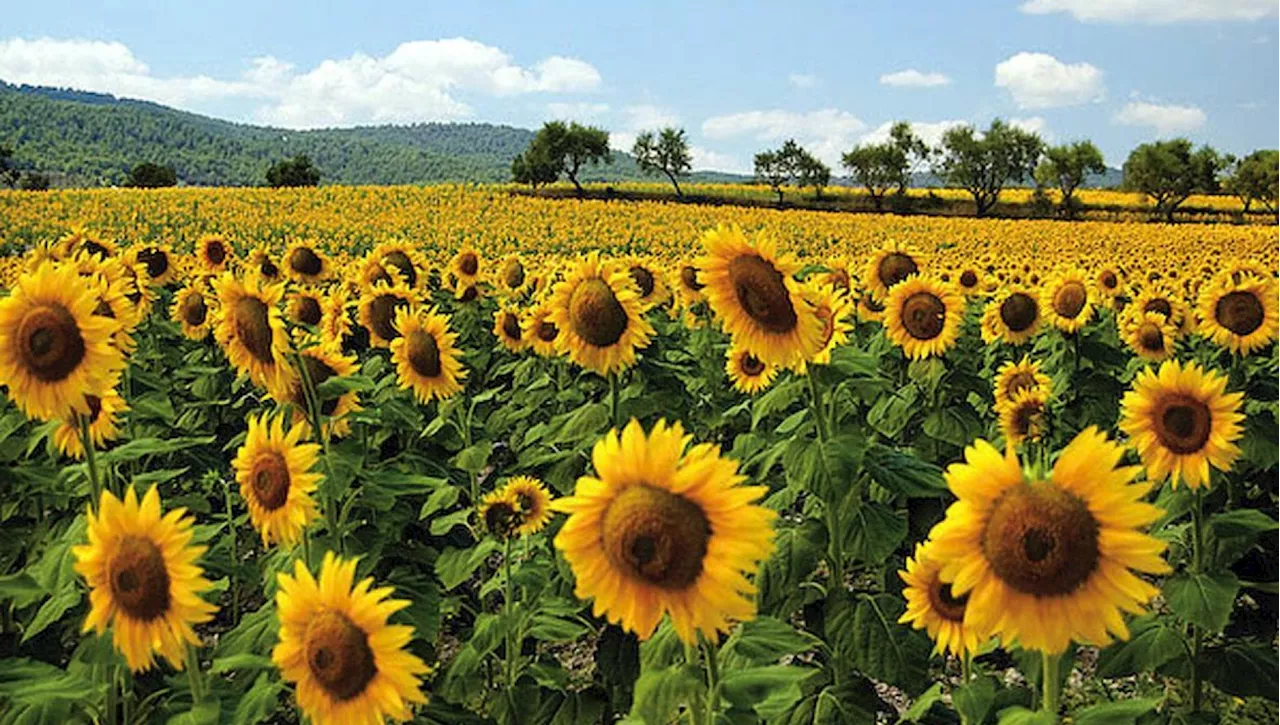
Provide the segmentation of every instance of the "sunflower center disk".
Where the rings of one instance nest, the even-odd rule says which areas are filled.
[[[306,631],[304,645],[309,669],[319,685],[330,695],[340,701],[349,700],[362,693],[377,673],[373,652],[369,646],[366,634],[343,614],[327,609],[313,619]]]
[[[639,266],[632,266],[629,271],[631,276],[641,293],[641,297],[647,297],[653,292],[655,285],[655,281],[651,272],[643,267]]]
[[[1209,439],[1212,426],[1212,414],[1207,405],[1201,401],[1186,395],[1175,395],[1162,402],[1156,418],[1156,433],[1164,447],[1180,455],[1190,454],[1200,451]]]
[[[1256,296],[1246,291],[1233,291],[1220,298],[1215,307],[1215,318],[1221,325],[1237,335],[1243,336],[1248,335],[1260,328],[1264,322],[1265,312],[1263,306]]]
[[[1100,277],[1101,284],[1108,289],[1115,289],[1118,285],[1118,278],[1112,271],[1104,271]]]
[[[169,265],[168,259],[164,252],[151,248],[140,251],[137,257],[145,266],[149,276],[156,278],[161,276],[167,272]]]
[[[323,268],[323,263],[319,256],[311,249],[305,247],[301,247],[296,249],[290,254],[289,263],[292,269],[301,274],[309,276],[319,275]]]
[[[234,305],[234,328],[236,336],[248,351],[262,363],[273,364],[275,360],[272,349],[272,332],[269,322],[267,305],[262,301],[253,297],[247,296],[238,299]]]
[[[963,621],[968,595],[954,597],[950,583],[935,581],[929,591],[932,607],[948,621],[959,622]]]
[[[977,274],[971,270],[966,270],[959,276],[959,281],[962,286],[966,288],[971,288],[976,286],[978,282]]]
[[[1025,293],[1018,292],[1009,296],[1000,306],[1000,314],[1002,320],[1008,328],[1014,332],[1021,332],[1029,328],[1036,320],[1038,316],[1038,310],[1035,300]]]
[[[790,295],[785,285],[783,275],[764,259],[751,255],[741,255],[732,260],[727,269],[738,300],[744,311],[769,332],[780,334],[789,332],[797,327],[798,319]]]
[[[578,336],[595,347],[608,347],[616,343],[621,338],[627,327],[628,321],[627,314],[611,288],[604,280],[592,278],[581,282],[573,291],[569,301],[569,317]]]
[[[1139,329],[1138,338],[1139,343],[1143,349],[1153,351],[1159,351],[1163,350],[1164,344],[1164,339],[1163,334],[1157,326],[1150,323],[1146,323]]]
[[[215,241],[209,244],[205,247],[205,253],[208,259],[215,264],[220,264],[226,259],[227,251],[224,245],[220,242]]]
[[[697,270],[694,266],[687,265],[681,268],[681,281],[686,287],[695,291],[700,291],[704,286],[698,279]]]
[[[504,501],[499,501],[490,505],[484,512],[484,522],[487,530],[501,538],[507,538],[522,521],[521,513]]]
[[[1020,436],[1026,437],[1030,435],[1038,417],[1042,412],[1040,404],[1037,402],[1026,401],[1019,405],[1014,414],[1013,427],[1014,431]]]
[[[628,487],[617,496],[606,511],[603,520],[604,549],[612,564],[623,572],[661,588],[679,590],[691,586],[701,574],[711,532],[709,522],[701,509],[686,498],[655,487],[641,484]]]
[[[1018,393],[1035,388],[1037,384],[1035,378],[1034,374],[1024,371],[1015,374],[1010,380],[1008,384],[1007,397],[1010,399],[1014,398]]]
[[[501,326],[504,334],[509,338],[516,341],[522,340],[522,333],[518,317],[514,313],[506,312],[503,317]]]
[[[1081,313],[1087,301],[1087,293],[1081,282],[1069,281],[1058,290],[1054,296],[1054,310],[1060,316],[1069,319],[1073,319]]]
[[[278,267],[269,259],[263,259],[259,266],[260,273],[267,279],[275,279],[279,273]]]
[[[255,496],[264,509],[271,511],[278,509],[286,503],[290,487],[290,477],[287,463],[278,452],[269,452],[260,455],[254,462],[252,484]]]
[[[1148,301],[1143,308],[1143,312],[1154,312],[1164,315],[1166,319],[1170,319],[1172,315],[1172,306],[1167,300],[1159,298],[1155,298]]]
[[[886,288],[891,288],[911,276],[918,273],[918,267],[914,259],[909,255],[895,252],[885,256],[878,265],[877,272],[881,282]]]
[[[397,296],[388,294],[375,297],[370,304],[370,314],[373,330],[378,336],[385,340],[391,340],[397,338],[399,334],[394,325],[395,312],[400,308],[406,306],[406,302]]]
[[[945,305],[940,298],[930,292],[918,292],[907,298],[903,303],[901,319],[903,327],[914,338],[920,340],[929,340],[937,337],[944,328],[946,313]]]
[[[19,348],[19,355],[27,371],[43,382],[49,383],[63,380],[75,370],[85,357],[86,350],[83,338],[73,315],[61,304],[53,303],[34,308],[25,314],[19,323],[16,338]]]
[[[536,334],[541,341],[549,343],[554,341],[558,335],[558,329],[554,323],[544,320],[539,323]]]
[[[134,619],[148,621],[160,616],[168,610],[170,602],[170,581],[162,552],[150,539],[136,536],[125,536],[120,541],[116,552],[108,565],[110,586],[113,598],[121,609]]]
[[[415,285],[417,280],[416,271],[413,266],[412,262],[404,252],[398,251],[392,251],[382,258],[382,263],[395,267],[402,275],[406,283],[411,287]]]
[[[743,353],[741,360],[741,367],[743,372],[747,375],[753,377],[758,376],[764,372],[766,365],[750,353]]]
[[[317,325],[321,322],[322,316],[321,308],[319,303],[315,298],[309,297],[301,297],[298,302],[297,313],[299,321],[305,324],[313,326]]]
[[[477,274],[479,261],[475,254],[471,253],[467,253],[460,258],[459,263],[459,268],[462,273],[467,276],[474,276]]]
[[[519,261],[511,260],[504,268],[503,276],[504,284],[510,289],[518,289],[523,283],[525,278],[525,274],[523,266]]]
[[[405,343],[406,355],[411,367],[421,376],[429,378],[434,378],[440,375],[442,369],[439,349],[434,336],[421,330],[416,330],[410,333]]]
[[[180,309],[183,320],[189,325],[193,327],[197,327],[201,325],[206,321],[207,315],[207,307],[202,295],[198,294],[190,294],[184,298]]]
[[[1098,524],[1080,498],[1050,484],[1018,486],[1008,490],[996,502],[983,537],[983,551],[995,574],[1008,585],[1023,593],[1038,596],[1065,595],[1077,589],[1095,571],[1100,555],[1098,545]]]

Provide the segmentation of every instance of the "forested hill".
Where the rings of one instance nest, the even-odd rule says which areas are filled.
[[[43,87],[17,86],[0,81],[0,142],[14,147],[18,166],[48,174],[60,185],[107,185],[121,183],[130,168],[144,160],[174,166],[181,183],[197,185],[262,185],[266,169],[274,161],[298,154],[308,154],[323,173],[323,183],[388,184],[457,181],[493,182],[509,180],[511,159],[534,137],[530,130],[491,124],[423,124],[298,131],[231,123],[147,102],[117,98],[109,95]],[[615,153],[615,163],[584,174],[586,180],[643,179],[630,156]],[[697,177],[713,178],[723,175],[701,174]]]

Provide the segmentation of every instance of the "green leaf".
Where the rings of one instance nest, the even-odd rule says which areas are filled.
[[[908,525],[905,515],[883,504],[872,501],[863,503],[855,509],[851,518],[842,518],[842,523],[846,530],[845,548],[847,553],[860,561],[870,563],[881,562],[896,550],[898,546],[906,537]]]
[[[923,420],[923,432],[931,438],[962,448],[966,446],[982,432],[983,424],[972,407],[964,403],[956,403],[933,411]]]
[[[937,703],[943,702],[943,690],[942,683],[936,682],[922,693],[902,715],[900,722],[919,723]]]
[[[1034,711],[1022,706],[1014,706],[1000,711],[998,715],[998,725],[1057,725],[1057,717],[1052,714],[1039,710]]]
[[[1127,641],[1117,642],[1099,652],[1098,667],[1098,676],[1106,678],[1128,676],[1148,672],[1153,672],[1167,663],[1187,654],[1181,633],[1172,625],[1171,618],[1162,618],[1155,615],[1148,615],[1130,622],[1131,638]]]
[[[215,441],[216,436],[201,436],[199,437],[182,437],[169,439],[145,438],[130,441],[102,454],[101,459],[103,463],[117,463],[137,460],[145,456],[167,455],[195,447],[209,445]]]
[[[1277,698],[1276,683],[1280,676],[1275,648],[1269,643],[1236,641],[1206,650],[1203,654],[1205,677],[1219,689],[1237,697],[1264,697],[1275,702]]]
[[[436,573],[446,591],[453,589],[471,577],[472,575],[498,547],[497,543],[487,537],[473,547],[464,549],[448,548],[442,552],[436,562]]]
[[[635,692],[630,716],[647,725],[669,725],[679,705],[692,702],[694,693],[702,687],[701,670],[696,666],[684,664],[653,671],[643,672],[635,684]]]
[[[952,691],[952,703],[957,712],[961,715],[962,721],[972,723],[983,723],[994,702],[997,688],[997,681],[992,676],[983,676],[975,679],[963,686]]]
[[[278,709],[280,696],[284,689],[283,683],[271,679],[270,674],[265,672],[258,675],[250,689],[243,694],[237,703],[232,722],[236,725],[252,725],[262,722]]]
[[[215,699],[209,699],[196,704],[190,711],[173,716],[166,721],[166,725],[218,725],[220,712],[220,702]]]
[[[1125,700],[1104,703],[1085,708],[1076,712],[1073,718],[1073,725],[1134,725],[1138,718],[1153,710],[1161,702],[1163,698],[1134,698]]]
[[[826,547],[826,531],[823,523],[815,519],[809,519],[797,526],[779,528],[775,535],[775,552],[763,564],[757,581],[760,591],[761,610],[770,612],[780,617],[785,617],[808,601],[808,597],[813,596],[813,590],[801,585],[812,576],[817,565],[820,554]]]
[[[947,491],[940,468],[891,447],[880,444],[873,444],[867,450],[863,458],[863,466],[874,481],[891,492],[910,497],[938,497]]]
[[[1183,573],[1175,575],[1166,580],[1162,592],[1171,610],[1183,620],[1200,626],[1212,633],[1220,632],[1228,623],[1239,588],[1239,581],[1234,573],[1227,571],[1212,573]]]
[[[256,611],[245,614],[238,625],[220,638],[214,653],[215,659],[219,659],[247,653],[256,653],[269,652],[277,639],[279,626],[273,601],[269,599],[265,604]]]
[[[927,667],[931,650],[928,640],[919,632],[897,623],[906,606],[900,597],[884,594],[863,597],[857,600],[850,626],[843,627],[829,616],[827,623],[828,638],[840,637],[842,653],[851,657],[855,666],[870,677],[899,687],[910,695],[921,693],[927,685]]]
[[[209,670],[213,674],[218,674],[235,671],[271,670],[274,666],[272,660],[267,656],[251,653],[241,653],[214,659]]]
[[[1216,514],[1209,518],[1205,541],[1206,548],[1213,552],[1212,560],[1217,568],[1227,569],[1256,544],[1260,536],[1275,532],[1277,528],[1277,521],[1261,511],[1254,509],[1239,509]]]
[[[780,412],[790,407],[804,392],[804,383],[798,379],[790,379],[775,386],[756,399],[752,406],[752,417],[751,430],[755,430],[761,420],[774,413]]]
[[[37,600],[49,592],[42,587],[28,574],[24,572],[19,572],[10,575],[0,576],[0,601],[11,601],[15,608],[20,609]]]
[[[734,708],[755,710],[767,722],[773,722],[790,711],[802,695],[800,683],[818,672],[811,668],[783,665],[768,666],[730,670],[725,673],[720,684],[720,693]]]
[[[723,647],[721,657],[727,662],[740,658],[753,664],[761,665],[777,663],[782,657],[818,649],[822,641],[808,633],[797,630],[789,624],[769,616],[760,616],[753,620],[743,623]]]
[[[456,511],[446,515],[438,517],[432,520],[429,527],[431,535],[436,536],[442,536],[450,531],[455,526],[461,525],[466,526],[472,510],[469,508]]]
[[[456,503],[461,491],[459,487],[444,485],[435,489],[428,497],[421,508],[419,514],[419,520],[426,519],[441,510],[452,506]]]
[[[57,592],[43,603],[32,620],[23,633],[22,642],[24,643],[44,630],[51,624],[57,621],[70,609],[80,603],[83,596],[82,592],[76,587],[68,587]]]
[[[488,441],[483,441],[466,448],[458,453],[454,460],[454,465],[459,469],[469,473],[475,474],[484,469],[492,452],[492,443]]]
[[[29,706],[44,706],[57,701],[81,701],[98,687],[79,673],[71,673],[44,662],[26,658],[0,659],[0,701]]]
[[[529,637],[542,641],[555,642],[565,642],[572,641],[586,633],[587,628],[579,622],[544,614],[539,614],[534,616],[532,623],[527,633]]]

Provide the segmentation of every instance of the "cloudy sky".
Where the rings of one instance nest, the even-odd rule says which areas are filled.
[[[532,128],[553,117],[578,120],[608,127],[618,148],[628,148],[637,130],[675,123],[687,129],[695,147],[695,168],[749,171],[752,154],[792,136],[836,168],[842,150],[883,137],[893,119],[908,119],[930,141],[957,123],[984,124],[997,115],[1038,131],[1052,142],[1091,137],[1116,167],[1135,144],[1178,134],[1237,153],[1278,144],[1277,2],[1271,0],[926,0],[919,2],[649,3],[632,7],[594,2],[446,3],[405,0],[377,3],[228,0],[216,3],[42,0],[9,6],[0,29],[0,78],[9,82],[64,86],[150,100],[227,119],[295,128],[434,121],[488,121]]]

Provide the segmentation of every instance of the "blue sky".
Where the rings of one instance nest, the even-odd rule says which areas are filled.
[[[687,129],[695,148],[695,167],[745,171],[753,153],[793,136],[834,166],[842,150],[881,137],[890,121],[907,118],[932,140],[952,123],[984,124],[997,115],[1038,131],[1054,142],[1091,137],[1117,167],[1134,144],[1180,134],[1234,153],[1278,145],[1277,3],[1272,0],[1010,0],[1006,2],[652,3],[633,7],[597,2],[526,3],[324,2],[64,2],[52,0],[9,7],[0,30],[0,80],[67,86],[148,99],[223,118],[297,128],[438,120],[495,122],[533,128],[549,118],[571,118],[605,126],[624,149],[640,129],[675,123]]]

